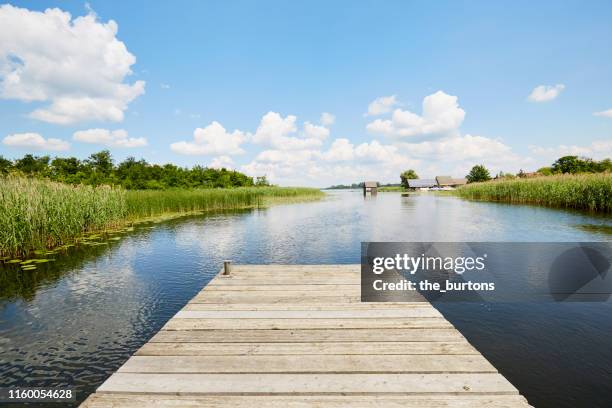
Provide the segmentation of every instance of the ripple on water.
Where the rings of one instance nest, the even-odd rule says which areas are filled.
[[[575,228],[582,224],[602,224],[602,219],[583,214],[542,208],[461,201],[455,198],[426,195],[402,197],[398,194],[380,194],[374,199],[364,200],[360,192],[339,192],[332,199],[303,204],[281,205],[267,209],[185,218],[135,229],[102,246],[67,249],[69,255],[55,254],[56,261],[38,264],[36,270],[23,274],[18,267],[0,267],[0,385],[44,386],[73,384],[77,386],[79,400],[84,399],[157,331],[217,273],[223,259],[231,259],[238,263],[359,263],[361,241],[595,241],[605,239],[600,232]],[[612,399],[612,384],[603,382],[612,357],[608,342],[612,331],[609,306],[593,305],[587,312],[579,308],[504,306],[495,304],[448,308],[442,311],[536,406],[568,407],[580,402],[585,406],[603,406],[600,402]],[[581,375],[578,368],[584,366],[601,377]],[[557,387],[561,384],[575,383],[575,377],[584,379],[574,387]]]

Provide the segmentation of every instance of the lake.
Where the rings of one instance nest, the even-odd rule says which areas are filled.
[[[335,191],[322,201],[272,206],[266,209],[212,214],[138,226],[118,240],[102,245],[71,249],[67,255],[55,255],[56,261],[39,265],[35,271],[22,272],[15,266],[0,266],[0,386],[50,386],[75,384],[80,402],[84,399],[157,331],[218,272],[225,258],[236,263],[275,263],[318,264],[359,263],[361,241],[567,241],[610,241],[610,235],[577,227],[586,224],[598,226],[612,224],[612,218],[537,207],[466,201],[451,196],[420,194],[405,197],[395,193],[380,193],[375,197],[363,197],[360,191]],[[499,371],[536,407],[609,407],[612,399],[612,301],[599,303],[442,303],[435,305]]]

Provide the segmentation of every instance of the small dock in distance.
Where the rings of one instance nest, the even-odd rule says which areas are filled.
[[[428,302],[396,303],[360,303],[360,265],[232,265],[230,275],[219,274],[116,372],[103,383],[81,406],[88,408],[117,407],[298,408],[467,407],[530,407],[525,398]]]

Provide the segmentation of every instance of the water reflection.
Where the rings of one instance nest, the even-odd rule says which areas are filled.
[[[361,190],[352,192],[334,192],[324,201],[275,206],[265,209],[184,218],[157,224],[152,230],[144,226],[107,245],[71,250],[68,256],[56,256],[56,262],[40,265],[37,270],[25,273],[15,268],[0,267],[0,386],[77,384],[80,401],[91,392],[207,283],[219,271],[223,258],[239,263],[359,263],[361,241],[606,241],[610,236],[595,229],[577,229],[576,225],[609,225],[611,219],[543,208],[470,202],[450,197],[423,194],[404,197],[395,193],[382,193],[364,200]],[[556,306],[454,304],[439,306],[445,314],[537,406],[578,406],[576,396],[593,391],[592,406],[612,395],[611,385],[600,385],[597,379],[582,375],[583,387],[557,387],[557,396],[552,395],[553,383],[568,384],[575,380],[578,365],[585,364],[595,373],[606,372],[605,362],[612,361],[612,350],[603,344],[601,338],[609,339],[612,329],[610,305],[606,303],[587,307],[583,304]],[[579,344],[590,344],[587,350],[575,351]],[[569,355],[562,350],[570,350],[575,354]],[[571,369],[560,369],[560,364]]]

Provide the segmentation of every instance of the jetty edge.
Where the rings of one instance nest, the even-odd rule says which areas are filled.
[[[119,407],[131,408],[160,407],[308,408],[443,407],[530,407],[527,401],[429,302],[365,303],[360,302],[360,265],[226,265],[219,274],[124,364],[80,405],[84,408]]]

